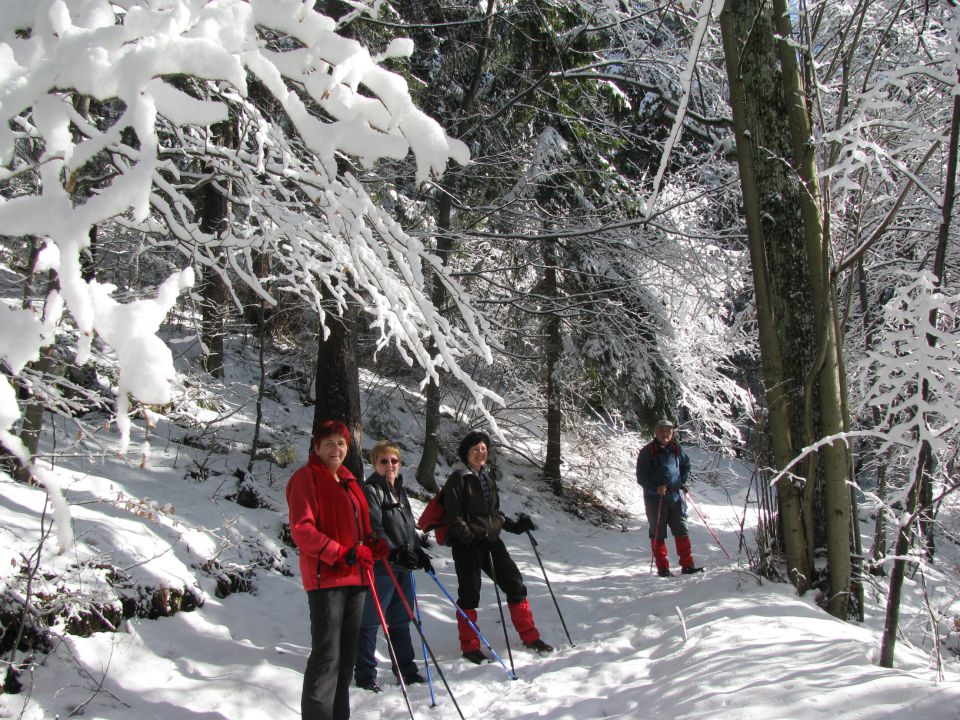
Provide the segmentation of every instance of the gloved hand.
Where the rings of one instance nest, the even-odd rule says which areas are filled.
[[[681,484],[679,487],[680,492],[686,494],[688,491],[686,484]]]
[[[375,561],[381,560],[387,557],[391,551],[389,545],[385,539],[381,538],[375,538],[368,543],[374,560]]]
[[[523,533],[529,531],[535,531],[537,527],[530,516],[525,513],[520,513],[514,522],[518,529],[518,533]]]
[[[405,569],[412,570],[419,568],[419,559],[415,551],[406,545],[394,549],[390,554],[390,562]]]
[[[361,570],[362,573],[373,569],[374,561],[373,553],[369,547],[359,544],[354,546],[356,550],[355,561]]]
[[[342,546],[334,564],[342,564],[350,567],[359,566],[362,571],[372,569],[374,561],[371,549],[358,543],[352,546]]]
[[[432,545],[432,541],[428,533],[422,532],[418,533],[419,540],[419,544],[421,548],[428,548]]]
[[[508,517],[504,517],[504,522],[503,529],[514,534],[522,534],[528,531],[532,531],[536,530],[536,526],[528,514],[524,513],[520,513],[517,517],[512,519]]]
[[[415,552],[419,563],[418,567],[423,570],[431,574],[435,574],[431,561],[430,556],[426,553],[422,547],[418,547]]]
[[[351,567],[357,564],[357,545],[351,546],[341,545],[341,546],[336,559],[333,564],[336,565],[342,564]]]

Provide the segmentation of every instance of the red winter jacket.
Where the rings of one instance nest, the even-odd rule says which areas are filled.
[[[342,547],[350,547],[359,542],[369,542],[372,537],[367,501],[356,479],[344,466],[339,467],[336,478],[322,461],[311,452],[307,465],[297,470],[287,484],[286,493],[292,537],[298,549],[302,583],[306,591],[366,584],[357,565],[350,566],[336,562]]]

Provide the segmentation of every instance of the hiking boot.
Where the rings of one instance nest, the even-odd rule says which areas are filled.
[[[555,648],[542,640],[541,638],[530,642],[524,642],[524,646],[541,654],[545,654],[554,652]]]
[[[681,571],[683,575],[689,575],[703,572],[705,568],[701,567],[690,566],[688,567],[683,567]]]
[[[475,664],[481,664],[488,660],[487,656],[483,654],[480,650],[471,650],[473,651],[464,652],[462,656],[466,659]]]
[[[357,687],[372,693],[378,693],[382,692],[382,688],[374,677],[370,679],[356,681],[356,685]]]
[[[419,684],[426,683],[427,681],[425,677],[418,672],[420,671],[415,671],[404,676],[404,682],[406,685]]]
[[[673,576],[669,569],[661,569],[659,570],[658,571],[658,576],[661,577],[673,577]]]

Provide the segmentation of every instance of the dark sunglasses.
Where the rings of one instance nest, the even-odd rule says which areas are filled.
[[[400,460],[397,458],[381,458],[378,460],[378,464],[393,464],[395,465],[400,463]]]

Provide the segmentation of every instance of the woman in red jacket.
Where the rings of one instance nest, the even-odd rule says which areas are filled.
[[[372,538],[367,501],[355,478],[342,464],[349,448],[350,434],[346,426],[339,421],[325,420],[315,429],[308,464],[295,472],[286,487],[291,533],[298,550],[302,583],[308,595],[311,631],[311,650],[304,676],[301,704],[302,720],[346,720],[350,715],[348,692],[356,656],[367,582],[375,560],[384,556],[388,548],[383,540]]]

